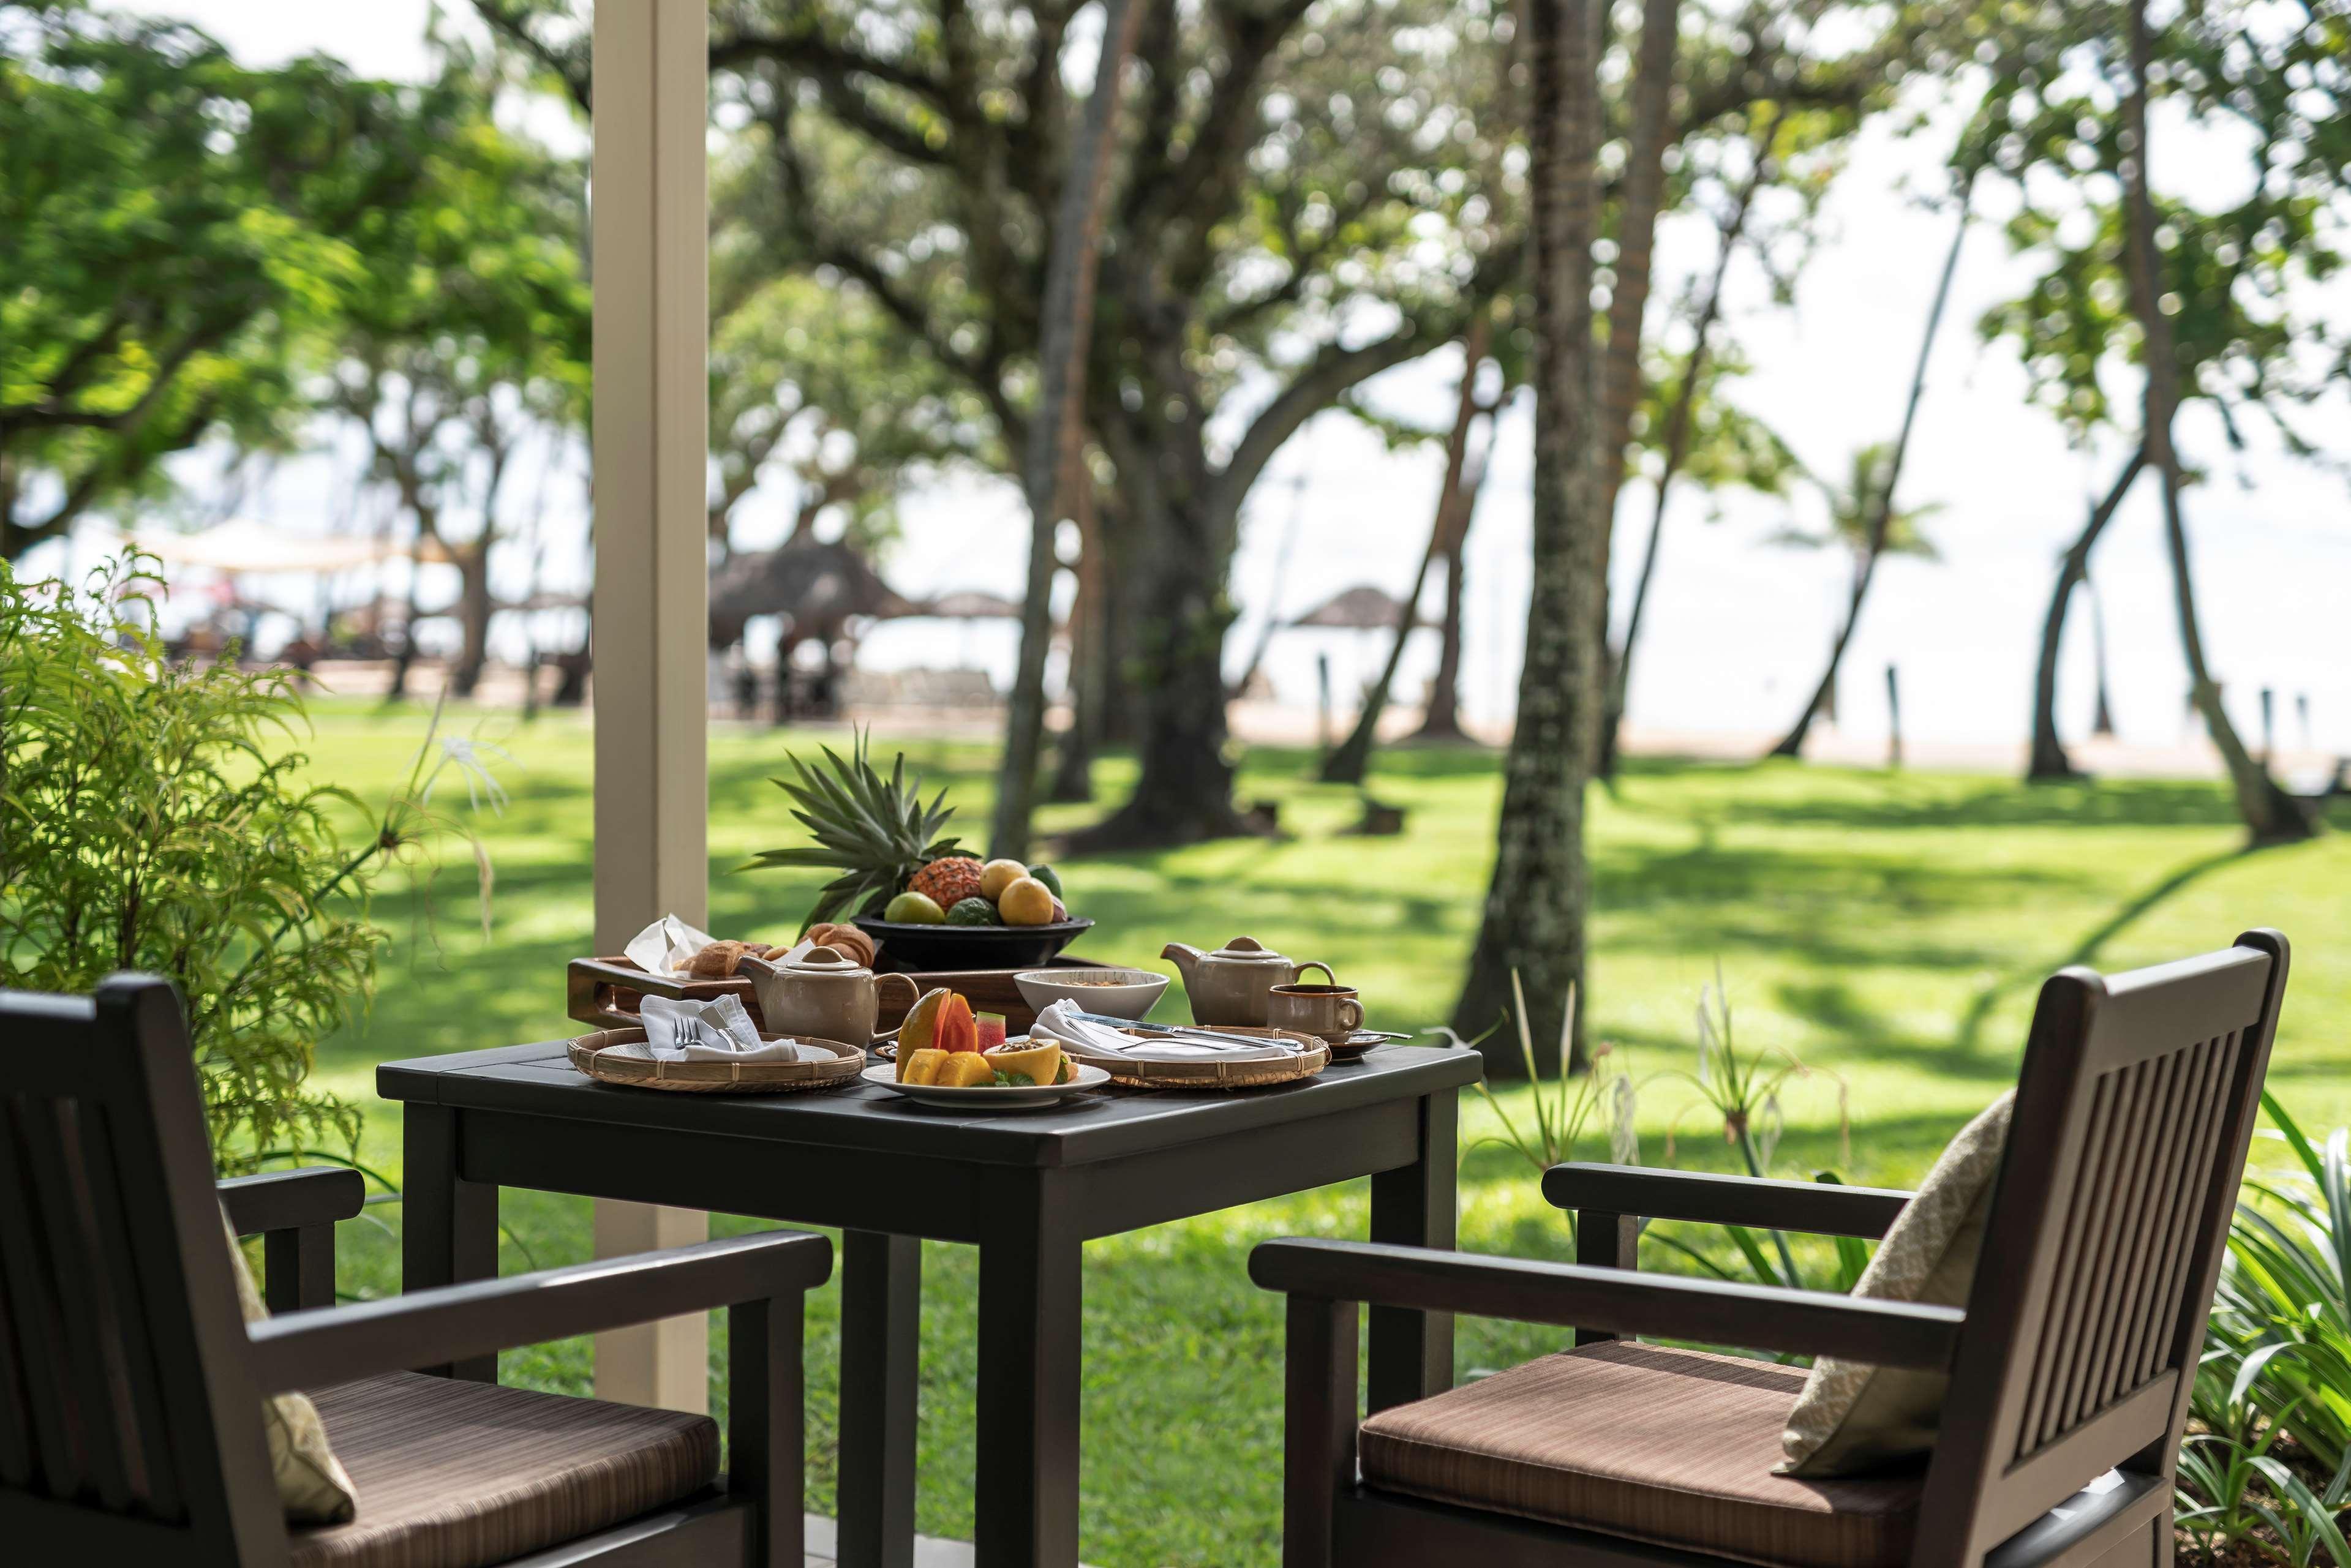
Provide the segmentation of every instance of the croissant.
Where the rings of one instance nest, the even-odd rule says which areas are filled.
[[[865,932],[854,925],[843,923],[825,923],[812,926],[808,933],[808,939],[815,944],[830,946],[866,967],[873,963],[877,951],[874,942]]]
[[[741,941],[721,940],[713,942],[697,952],[686,964],[684,973],[693,978],[721,978],[732,977],[748,945]]]

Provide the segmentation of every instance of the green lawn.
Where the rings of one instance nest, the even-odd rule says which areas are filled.
[[[2308,1124],[2351,1118],[2351,961],[2337,938],[2351,872],[2351,838],[2245,856],[2218,785],[2141,782],[2025,789],[1998,779],[1802,768],[1641,765],[1597,805],[1594,1024],[1641,1078],[1690,1065],[1696,992],[1720,965],[1744,1045],[1784,1047],[1817,1071],[1786,1091],[1783,1175],[1834,1166],[1854,1180],[1897,1186],[1915,1178],[1957,1125],[2009,1082],[2038,979],[2066,963],[2116,969],[2218,946],[2249,925],[2277,925],[2301,944],[2271,1082]],[[1280,1308],[1245,1281],[1247,1248],[1281,1233],[1362,1234],[1368,1188],[1362,1183],[1094,1243],[1087,1251],[1084,1556],[1103,1568],[1274,1563],[1278,1554]],[[1375,789],[1412,813],[1403,838],[1343,837],[1359,810],[1353,792],[1310,784],[1301,755],[1259,751],[1248,758],[1243,794],[1280,800],[1288,838],[1063,864],[1071,908],[1098,921],[1088,953],[1150,965],[1167,938],[1211,945],[1245,931],[1297,957],[1324,957],[1364,992],[1376,1025],[1414,1030],[1445,1018],[1483,892],[1498,786],[1491,755],[1458,750],[1382,758]],[[319,1079],[364,1104],[378,1060],[563,1036],[562,963],[585,950],[590,921],[590,732],[569,716],[523,727],[493,715],[477,730],[513,753],[500,772],[512,802],[484,831],[496,869],[496,932],[486,943],[475,925],[471,860],[453,849],[422,896],[390,890],[377,912],[396,936],[370,1017],[321,1048]],[[749,852],[795,837],[770,778],[792,747],[838,737],[724,727],[712,731],[712,928],[723,935],[789,935],[815,879],[732,871]],[[971,1517],[974,1259],[966,1249],[926,1248],[921,1528],[967,1538]],[[1461,1242],[1471,1250],[1564,1256],[1566,1234],[1517,1156],[1488,1145],[1468,1153],[1462,1174]],[[309,747],[318,774],[379,801],[406,770],[424,719],[329,702]],[[1726,1148],[1688,1084],[1652,1078],[1642,1094],[1643,1160],[1684,1165],[1726,1168]],[[519,1194],[506,1201],[508,1270],[584,1258],[590,1240],[584,1203]],[[837,1290],[810,1301],[811,1507],[831,1510]],[[396,1203],[344,1234],[344,1290],[372,1293],[397,1289]],[[985,829],[989,753],[978,747],[909,743],[914,760],[954,794],[973,832]],[[1460,1334],[1461,1369],[1494,1368],[1551,1346],[1556,1335],[1477,1322]],[[508,1379],[577,1391],[589,1381],[584,1343],[508,1355]],[[397,1181],[399,1113],[378,1105],[368,1112],[361,1157]],[[1123,789],[1127,765],[1113,760],[1098,775],[1106,800]],[[1850,1101],[1852,1158],[1839,1155],[1840,1094]],[[1471,1104],[1464,1137],[1492,1132],[1491,1113]],[[1048,829],[1085,821],[1085,810],[1057,809]]]

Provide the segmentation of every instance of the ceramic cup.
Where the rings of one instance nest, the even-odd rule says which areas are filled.
[[[1343,1041],[1362,1027],[1364,1014],[1354,988],[1333,984],[1292,984],[1274,985],[1268,993],[1268,1023],[1271,1028],[1311,1035],[1333,1044]]]

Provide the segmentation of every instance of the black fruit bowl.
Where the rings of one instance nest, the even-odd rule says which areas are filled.
[[[876,967],[883,971],[917,972],[1031,968],[1047,965],[1061,950],[1094,924],[1091,919],[1072,919],[1037,925],[966,926],[892,922],[861,915],[852,923],[874,940],[880,948]]]

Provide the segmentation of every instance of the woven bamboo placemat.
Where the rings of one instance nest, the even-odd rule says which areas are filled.
[[[1326,1043],[1312,1035],[1252,1026],[1217,1026],[1217,1032],[1293,1041],[1305,1049],[1296,1057],[1272,1061],[1225,1061],[1213,1059],[1144,1061],[1089,1052],[1064,1045],[1070,1059],[1110,1072],[1113,1082],[1129,1087],[1157,1089],[1233,1090],[1268,1086],[1302,1080],[1318,1074],[1332,1058]]]
[[[821,1062],[740,1062],[658,1060],[624,1048],[645,1045],[646,1030],[638,1027],[604,1030],[574,1039],[567,1043],[567,1055],[574,1067],[597,1082],[679,1092],[724,1094],[786,1093],[833,1090],[855,1082],[866,1060],[862,1048],[837,1041],[798,1037],[799,1042],[832,1051],[833,1060]],[[762,1033],[765,1040],[782,1038]]]

